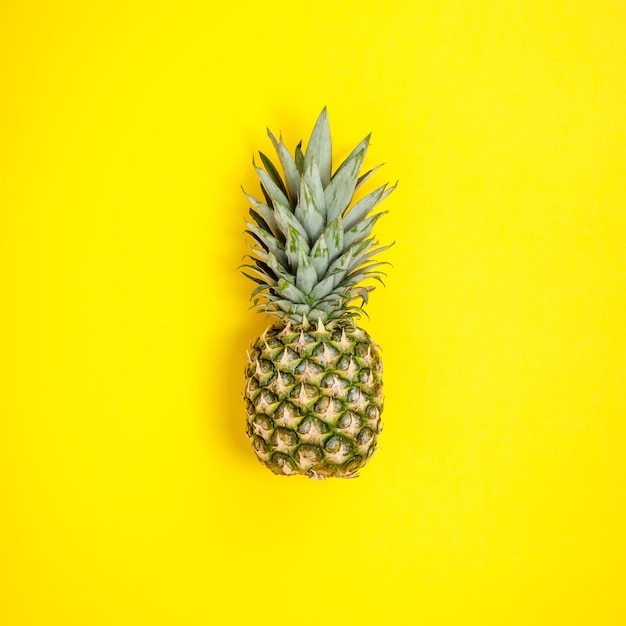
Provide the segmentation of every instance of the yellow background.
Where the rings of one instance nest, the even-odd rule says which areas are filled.
[[[298,2],[39,2],[16,0],[0,4],[0,622],[3,626],[182,624],[455,624],[622,625],[626,623],[626,342],[626,4],[617,0]],[[274,477],[257,462],[244,434],[241,376],[249,343],[266,322],[248,310],[249,283],[238,273],[247,205],[239,187],[257,191],[251,160],[255,150],[271,151],[264,127],[283,132],[290,149],[309,132],[322,105],[328,105],[337,160],[371,130],[374,136],[366,165],[387,163],[374,182],[401,180],[376,231],[383,242],[395,241],[387,287],[373,293],[365,326],[384,349],[387,402],[381,448],[358,480],[321,482]]]

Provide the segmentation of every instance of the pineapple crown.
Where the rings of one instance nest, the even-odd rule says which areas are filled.
[[[327,111],[324,107],[316,122],[304,154],[301,141],[291,156],[281,137],[277,140],[268,128],[267,133],[275,149],[282,175],[267,156],[258,152],[264,169],[253,163],[261,185],[264,202],[244,192],[251,205],[246,233],[252,238],[248,245],[252,253],[243,273],[257,285],[251,294],[252,308],[302,323],[315,320],[322,323],[341,318],[360,317],[374,285],[365,283],[372,279],[381,280],[383,262],[373,260],[374,256],[391,246],[381,246],[370,236],[375,223],[386,211],[370,214],[396,187],[384,184],[350,206],[355,192],[381,165],[359,175],[369,144],[369,135],[359,143],[340,166],[332,173],[332,146]]]

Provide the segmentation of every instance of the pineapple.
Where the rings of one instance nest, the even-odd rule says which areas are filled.
[[[261,184],[262,200],[245,194],[251,206],[248,227],[250,254],[243,273],[256,284],[251,296],[253,307],[277,318],[252,345],[245,371],[245,398],[248,436],[259,460],[277,475],[303,475],[318,479],[332,477],[353,478],[374,453],[381,428],[382,396],[382,363],[378,346],[357,323],[373,287],[369,280],[380,279],[382,262],[374,260],[375,255],[390,247],[380,245],[371,235],[374,225],[385,212],[371,213],[396,187],[385,184],[353,203],[354,193],[378,168],[359,174],[369,145],[369,135],[359,143],[333,174],[331,162],[331,138],[327,112],[324,108],[314,127],[305,152],[300,141],[292,157],[285,144],[268,130],[282,173],[265,154],[259,153],[263,168],[254,166]]]

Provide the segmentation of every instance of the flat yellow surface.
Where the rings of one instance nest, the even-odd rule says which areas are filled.
[[[310,2],[41,2],[13,0],[0,5],[0,625],[11,626],[263,624],[359,624],[624,626],[626,618],[626,4],[614,0]],[[265,319],[248,311],[249,282],[235,270],[245,252],[242,233],[247,205],[239,186],[258,191],[250,161],[255,150],[272,151],[264,127],[283,133],[289,148],[307,137],[322,106],[328,105],[337,161],[371,130],[374,134],[366,165],[387,163],[374,182],[401,180],[376,231],[383,243],[395,240],[387,286],[373,293],[365,326],[384,349],[386,405],[381,449],[357,480],[321,482],[275,477],[257,462],[245,436],[242,374],[248,342],[264,328]]]

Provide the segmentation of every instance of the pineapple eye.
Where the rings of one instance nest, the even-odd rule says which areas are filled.
[[[359,342],[355,347],[355,354],[359,357],[363,358],[370,354],[371,354],[371,347],[369,343]]]
[[[337,424],[340,429],[349,429],[353,432],[360,427],[362,423],[362,419],[357,414],[347,410],[337,423]]]
[[[274,404],[278,399],[275,393],[267,389],[263,389],[257,398],[256,403],[257,408],[261,404],[269,405],[270,404]]]
[[[372,374],[370,369],[366,368],[364,368],[359,372],[358,377],[360,383],[365,384],[369,382],[372,378]]]
[[[273,422],[271,418],[265,415],[261,414],[257,414],[253,422],[253,423],[263,430],[268,431],[273,427]]]
[[[294,373],[299,376],[302,381],[307,382],[318,379],[323,373],[323,368],[313,361],[304,359],[298,363],[294,369]]]
[[[318,362],[325,366],[330,366],[339,355],[339,351],[331,343],[325,342],[318,343],[312,352],[312,356],[315,357]]]
[[[340,342],[342,337],[342,334],[341,329],[338,328],[334,330],[333,331],[331,335],[331,341],[336,342]]]
[[[303,399],[310,400],[315,399],[318,395],[317,389],[313,385],[302,383],[293,387],[290,393],[291,398]]]
[[[307,361],[307,371],[306,373],[309,379],[310,380],[314,380],[318,379],[323,372],[323,368],[319,365],[311,361]]]
[[[352,414],[349,412],[347,412],[338,420],[337,424],[339,428],[344,429],[348,429],[352,422]]]
[[[297,351],[301,351],[308,345],[317,341],[313,336],[308,333],[301,331],[293,345],[294,345]]]
[[[357,436],[356,440],[359,445],[363,445],[368,443],[372,439],[374,435],[373,431],[368,427],[364,427]]]
[[[309,466],[321,460],[323,456],[323,452],[318,446],[309,444],[303,444],[298,447],[296,454],[296,456],[301,466]]]
[[[290,386],[296,383],[295,378],[292,374],[291,374],[287,372],[280,372],[280,376],[282,383],[286,386]]]
[[[329,452],[333,453],[338,451],[341,447],[342,441],[338,436],[332,436],[325,442],[325,449]]]
[[[288,366],[296,361],[298,361],[299,357],[296,352],[287,346],[279,353],[275,359],[279,366]]]
[[[288,474],[286,475],[297,473],[297,469],[295,464],[291,458],[285,454],[280,452],[275,452],[272,456],[271,461],[273,465],[281,470],[283,474]]]
[[[360,390],[355,387],[351,387],[348,391],[346,395],[346,400],[348,403],[352,403],[356,402],[359,398],[360,394]]]
[[[330,403],[330,398],[326,396],[322,396],[316,403],[314,407],[315,412],[322,413],[328,410]]]
[[[346,474],[354,477],[359,469],[364,465],[364,461],[363,457],[357,455],[348,462],[344,467]]]
[[[274,446],[280,445],[281,443],[287,446],[291,447],[296,445],[298,441],[298,438],[295,432],[284,428],[277,428],[273,433],[271,441]]]
[[[305,418],[299,425],[297,430],[301,434],[306,434],[310,431],[313,424],[313,419],[311,418]]]
[[[267,337],[266,337],[265,341],[267,345],[270,349],[276,349],[282,347],[282,342],[275,336],[269,336]]]
[[[336,365],[336,369],[340,370],[341,371],[345,371],[349,368],[350,364],[350,357],[351,356],[343,354],[339,360]]]
[[[379,418],[380,413],[378,407],[372,404],[370,404],[366,409],[365,414],[366,418],[371,421],[378,420]]]
[[[329,373],[322,379],[321,384],[322,387],[327,389],[331,387],[335,384],[335,377],[334,375]]]
[[[261,359],[257,361],[257,370],[261,372],[261,373],[265,375],[274,372],[274,367],[271,361],[265,359]]]
[[[252,438],[252,443],[253,447],[257,453],[262,454],[267,454],[269,450],[268,446],[264,439],[259,436],[255,435]]]
[[[334,435],[326,440],[326,444],[324,446],[325,450],[331,454],[340,453],[345,456],[346,456],[352,452],[353,446],[348,439],[339,435]]]
[[[276,422],[283,426],[288,426],[292,427],[298,419],[298,410],[291,402],[283,400],[274,413],[274,418]]]
[[[302,420],[297,429],[297,432],[302,435],[308,435],[311,437],[328,432],[329,428],[325,423],[318,419],[314,417],[308,417]]]

